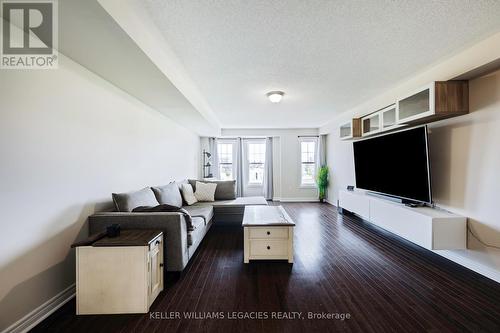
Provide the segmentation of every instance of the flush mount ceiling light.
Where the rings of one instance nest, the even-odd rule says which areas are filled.
[[[282,99],[284,95],[284,92],[280,91],[270,91],[272,92],[268,92],[266,95],[272,103],[279,103]]]

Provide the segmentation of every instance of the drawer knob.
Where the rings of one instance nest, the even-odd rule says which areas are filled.
[[[270,235],[270,231],[267,231],[267,235]]]
[[[162,263],[160,263],[159,266],[162,267],[165,265]]]
[[[267,249],[270,250],[270,246],[267,246]]]

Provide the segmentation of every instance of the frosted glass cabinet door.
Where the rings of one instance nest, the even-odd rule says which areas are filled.
[[[396,117],[396,107],[394,106],[392,107],[391,107],[386,110],[381,111],[382,117],[382,128],[385,129],[396,125],[397,120]]]
[[[340,126],[340,138],[348,138],[352,137],[352,122],[349,122]]]
[[[417,119],[428,116],[434,114],[434,91],[433,86],[428,86],[418,92],[407,97],[401,99],[397,102],[398,112],[398,122],[403,122]]]
[[[350,121],[340,125],[339,128],[339,135],[340,139],[345,140],[354,138],[361,137],[361,119],[359,118],[354,118]]]

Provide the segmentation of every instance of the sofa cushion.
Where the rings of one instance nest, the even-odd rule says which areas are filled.
[[[193,222],[194,230],[200,229],[204,227],[207,224],[204,221],[204,219],[200,217],[195,217],[194,219],[193,217]]]
[[[203,218],[199,217],[195,217],[197,218],[193,218],[193,220],[194,230],[189,232],[188,231],[187,238],[188,248],[191,248],[193,246],[196,248],[203,239],[204,235],[206,234],[206,230],[205,229],[207,228],[206,223],[205,223]],[[190,258],[194,252],[193,250],[193,252],[189,254]]]
[[[239,207],[243,207],[249,205],[269,205],[264,197],[239,197],[233,200],[217,200],[213,202],[197,202],[192,206],[198,207],[203,206],[224,207],[229,206],[227,207],[232,207],[236,206]]]
[[[213,207],[215,218],[214,216],[214,221],[218,222],[224,219],[228,219],[237,221],[241,222],[242,217],[244,212],[245,206],[252,205],[267,205],[267,202],[264,197],[241,197],[234,200],[226,200],[211,202],[199,202],[190,207]],[[227,216],[232,215],[229,217]]]
[[[183,208],[190,214],[194,221],[195,216],[196,217],[201,217],[205,220],[205,224],[206,224],[212,219],[214,212],[214,211],[213,207],[208,205],[206,206],[199,206],[196,205],[192,206],[184,206]]]
[[[266,205],[268,204],[265,198],[260,196],[256,196],[254,197],[239,197],[233,200],[227,200],[217,201],[213,203],[213,205],[218,207],[229,206],[237,206],[258,205]]]
[[[188,179],[189,183],[193,186],[193,190],[196,191],[196,181],[207,183],[213,183],[217,184],[215,195],[215,200],[231,200],[236,199],[236,180],[228,180],[224,181],[218,180],[202,180]]]
[[[158,202],[152,190],[148,187],[137,191],[125,193],[113,193],[112,196],[115,207],[118,212],[131,212],[135,208],[141,206],[157,206]]]
[[[180,208],[182,206],[183,202],[179,188],[177,184],[172,182],[167,185],[154,187],[151,188],[154,193],[157,200],[160,204],[166,204]]]

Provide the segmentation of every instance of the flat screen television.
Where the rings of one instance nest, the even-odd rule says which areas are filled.
[[[432,203],[428,142],[426,125],[414,128],[391,133],[371,138],[359,140],[353,143],[355,168],[356,187],[362,189],[403,199],[404,201],[428,203]]]

